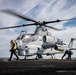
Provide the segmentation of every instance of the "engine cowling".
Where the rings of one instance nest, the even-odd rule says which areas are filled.
[[[60,51],[64,51],[64,48],[60,47],[62,46],[57,46],[57,44],[54,48],[55,50]]]
[[[55,44],[51,43],[46,43],[48,42],[42,44],[42,46],[43,49],[46,49],[55,47]]]
[[[57,41],[54,37],[50,36],[43,36],[43,42],[49,42],[50,43],[51,42],[52,43]]]

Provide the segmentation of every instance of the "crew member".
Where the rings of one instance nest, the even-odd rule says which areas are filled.
[[[63,56],[62,55],[62,60],[66,54],[68,55],[67,59],[71,59],[71,55],[73,54],[71,50],[66,50]]]
[[[11,51],[10,49],[11,54],[9,60],[11,60],[13,55],[14,54],[17,58],[18,61],[19,59],[19,58],[17,54],[16,55],[16,50],[17,46],[15,41],[13,40],[10,41],[11,45]]]

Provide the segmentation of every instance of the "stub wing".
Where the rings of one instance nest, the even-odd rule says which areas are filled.
[[[61,54],[65,52],[53,52],[51,53],[42,53],[42,55],[50,55]]]

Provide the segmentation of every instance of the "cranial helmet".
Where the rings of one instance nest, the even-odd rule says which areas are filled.
[[[13,38],[11,41],[12,42],[14,42]]]

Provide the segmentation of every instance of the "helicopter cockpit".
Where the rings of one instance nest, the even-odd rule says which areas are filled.
[[[26,38],[26,31],[21,31],[19,36],[18,36],[17,40],[22,40],[25,36]]]

